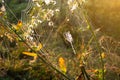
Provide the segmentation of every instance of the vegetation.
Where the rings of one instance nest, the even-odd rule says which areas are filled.
[[[95,0],[94,1],[90,0],[2,0],[1,3],[2,3],[0,13],[0,71],[0,80],[119,80],[120,78],[120,50],[119,25],[117,22],[118,17],[112,17],[112,12],[110,15],[110,11],[106,11],[106,6],[103,6],[106,4],[113,7],[117,7],[115,5],[111,5],[111,1],[107,2],[102,6],[103,0],[99,1]],[[108,12],[112,21],[112,22],[107,21],[106,19]],[[108,30],[113,30],[113,26],[115,31],[111,32]],[[102,15],[102,13],[105,14],[107,15]],[[118,14],[116,10],[116,14]]]

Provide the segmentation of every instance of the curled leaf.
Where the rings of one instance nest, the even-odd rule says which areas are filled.
[[[30,56],[34,58],[33,60],[34,62],[37,58],[37,54],[36,53],[26,52],[21,53],[24,54],[28,56]]]
[[[67,70],[65,63],[65,61],[61,56],[59,59],[59,66],[62,72],[65,74]]]

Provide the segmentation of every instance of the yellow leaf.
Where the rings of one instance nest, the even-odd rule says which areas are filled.
[[[65,74],[67,70],[65,63],[65,61],[61,56],[59,59],[59,66],[62,72]]]
[[[99,71],[100,70],[96,69],[92,71],[95,73],[98,73]]]
[[[104,51],[101,55],[102,58],[105,58],[105,54]]]
[[[0,11],[0,16],[3,16],[3,12]]]
[[[15,30],[19,30],[21,28],[22,24],[21,20],[20,22],[19,20],[17,24],[18,25],[12,24],[12,26]]]
[[[16,24],[12,24],[12,26],[14,29],[18,31],[20,28],[21,27],[14,25]]]
[[[34,57],[38,56],[37,55],[36,53],[27,52],[23,52],[23,54]]]
[[[22,26],[22,21],[18,21],[17,26],[20,27]]]
[[[42,44],[40,42],[37,47],[36,51],[38,51],[42,48]]]
[[[34,57],[33,58],[33,60],[29,62],[31,62],[31,63],[35,62],[37,58],[37,54],[35,53],[27,52],[23,52],[23,54],[30,56]]]

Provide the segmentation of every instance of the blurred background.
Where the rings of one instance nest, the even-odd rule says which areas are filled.
[[[22,26],[23,32],[27,32],[28,28],[32,26],[34,27],[33,30],[36,31],[35,36],[30,34],[31,37],[33,37],[33,42],[28,40],[27,44],[42,43],[43,48],[41,49],[47,54],[44,54],[48,61],[52,64],[59,70],[69,77],[69,78],[77,80],[83,80],[83,76],[81,76],[81,65],[85,65],[86,72],[95,80],[102,80],[102,73],[100,59],[99,51],[97,50],[95,41],[93,35],[89,29],[89,25],[92,27],[95,34],[101,50],[102,52],[103,63],[105,68],[105,80],[119,80],[120,78],[120,42],[120,23],[119,25],[120,17],[120,0],[85,0],[87,1],[81,0],[44,0],[33,2],[29,0],[3,0],[4,3],[0,0],[1,4],[0,5],[1,8],[0,13],[0,66],[0,80],[67,80],[63,76],[52,69],[46,64],[39,59],[32,63],[31,63],[34,58],[30,56],[22,54],[25,51],[32,52],[16,35],[16,34],[6,27],[8,23],[13,25],[17,25],[19,21],[23,21]],[[72,45],[66,37],[67,34],[72,36]],[[87,18],[90,25],[85,22]],[[25,16],[21,14],[24,11]],[[5,11],[2,10],[4,5]],[[18,31],[21,36],[22,33]],[[61,63],[63,68],[60,67]]]

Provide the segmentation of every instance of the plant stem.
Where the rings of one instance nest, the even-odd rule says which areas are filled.
[[[56,68],[49,62],[48,61],[45,57],[44,55],[39,55],[42,53],[38,52],[37,52],[29,46],[27,42],[18,34],[15,30],[7,25],[7,27],[11,29],[22,41],[26,44],[28,48],[32,50],[33,52],[38,53],[38,57],[46,64],[50,67],[55,70],[67,79],[69,80],[73,80],[71,79],[67,76],[61,72],[61,71]],[[42,52],[44,52],[43,50]]]
[[[90,25],[90,24],[87,19],[86,16],[86,14],[84,13],[86,21],[89,27],[89,29],[91,32],[93,36],[96,43],[96,47],[99,53],[101,63],[102,69],[102,80],[104,80],[104,63],[101,53],[102,55],[102,52],[98,41],[94,31]]]
[[[70,43],[74,54],[76,54],[75,48],[74,47],[71,41]]]
[[[98,52],[99,52],[100,59],[102,68],[102,80],[106,80],[104,78],[104,63],[101,53],[102,55],[101,47],[100,49],[99,43],[94,32],[94,31],[91,26],[89,22],[88,23],[89,19],[88,21],[88,15],[87,17],[86,10],[85,12],[83,6],[81,6],[78,0],[75,0],[78,2],[78,6],[81,10],[82,14],[83,12],[84,19],[85,19],[88,26],[89,26],[89,30],[90,30],[96,43],[96,47]]]

